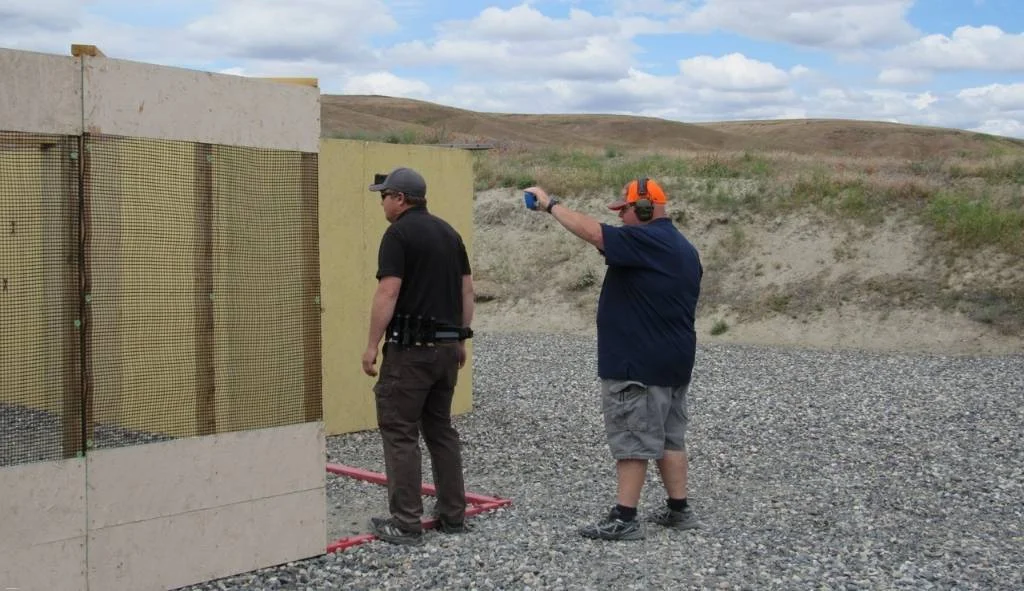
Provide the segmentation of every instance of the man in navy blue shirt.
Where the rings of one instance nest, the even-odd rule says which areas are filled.
[[[684,438],[689,421],[686,396],[694,365],[696,338],[694,325],[703,269],[698,252],[666,214],[666,193],[656,181],[641,177],[624,186],[622,199],[608,206],[619,213],[623,226],[610,226],[566,207],[539,187],[525,189],[537,197],[536,211],[545,211],[576,236],[595,246],[605,258],[607,269],[599,298],[597,316],[598,372],[602,388],[602,405],[608,444],[616,464],[618,481],[617,502],[606,518],[579,530],[584,537],[613,540],[637,540],[645,535],[636,513],[649,461],[655,459],[667,496],[666,505],[647,517],[647,521],[677,529],[699,528],[699,521],[687,501],[688,460]]]

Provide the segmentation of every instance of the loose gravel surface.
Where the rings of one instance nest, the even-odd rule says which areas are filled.
[[[63,460],[62,440],[64,428],[58,414],[12,405],[0,403],[0,467],[36,462]],[[93,444],[95,449],[108,449],[170,440],[170,437],[157,434],[136,432],[98,423],[95,427]],[[41,404],[45,401],[32,401],[36,404]],[[75,429],[80,429],[80,425],[75,425]]]
[[[973,358],[717,346],[700,348],[691,395],[691,502],[704,522],[703,529],[680,533],[650,525],[645,541],[603,542],[579,538],[575,529],[603,515],[615,500],[614,468],[604,441],[599,405],[594,343],[592,338],[517,334],[480,334],[475,340],[474,411],[456,420],[464,439],[466,480],[470,491],[513,499],[513,506],[472,518],[476,530],[460,537],[428,532],[424,547],[402,547],[376,541],[338,553],[191,587],[192,591],[299,589],[1024,589],[1024,531],[1021,500],[1024,496],[1024,357]],[[379,435],[370,432],[330,438],[328,460],[383,471]],[[327,492],[332,508],[363,502],[367,517],[386,513],[385,497],[377,486],[331,477]],[[664,502],[655,471],[650,471],[640,513]],[[333,524],[334,531],[350,530],[355,523]],[[429,461],[424,453],[424,476],[430,480]]]

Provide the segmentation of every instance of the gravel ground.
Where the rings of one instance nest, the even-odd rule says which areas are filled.
[[[63,459],[62,441],[63,429],[59,414],[0,403],[0,467],[10,466],[34,462],[55,461]],[[117,427],[97,423],[94,434],[94,445],[96,449],[108,449],[170,440],[170,437],[157,434],[136,432]]]
[[[465,537],[428,532],[425,546],[410,548],[375,542],[323,557],[191,587],[193,591],[240,589],[804,589],[1024,589],[1024,531],[1020,498],[1024,497],[1024,441],[1021,403],[1024,398],[1024,357],[972,358],[716,346],[700,348],[691,395],[691,501],[706,527],[684,533],[650,527],[645,541],[601,542],[578,538],[575,529],[605,513],[614,501],[613,465],[604,442],[598,402],[594,344],[591,338],[481,333],[475,340],[475,408],[456,420],[465,440],[466,483],[471,491],[514,499],[511,507],[473,518],[476,530]],[[379,437],[372,432],[330,438],[328,460],[382,471]],[[332,506],[357,496],[365,502],[367,484],[331,479],[328,490]],[[664,502],[652,469],[640,512]],[[370,503],[378,516],[387,510],[379,491]]]

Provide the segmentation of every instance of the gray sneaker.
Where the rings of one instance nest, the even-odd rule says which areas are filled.
[[[688,506],[680,511],[673,511],[666,506],[646,517],[646,521],[654,523],[665,527],[683,530],[696,529],[701,527],[701,523],[695,514],[692,508]]]
[[[578,531],[581,536],[593,539],[614,540],[639,540],[644,538],[645,534],[642,524],[637,520],[625,521],[620,518],[616,510],[612,510],[606,518],[596,523],[583,527]]]
[[[398,526],[392,518],[385,518],[373,517],[370,521],[371,532],[380,539],[391,543],[405,545],[422,545],[424,542],[424,537],[422,532],[413,532],[405,530]]]

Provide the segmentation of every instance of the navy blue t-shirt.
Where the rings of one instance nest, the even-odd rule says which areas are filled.
[[[659,218],[645,225],[629,226],[613,226],[602,224],[603,252],[608,266],[599,300],[597,314],[598,374],[601,379],[632,380],[655,386],[679,386],[690,383],[696,347],[695,316],[703,270],[698,251],[668,218]]]

